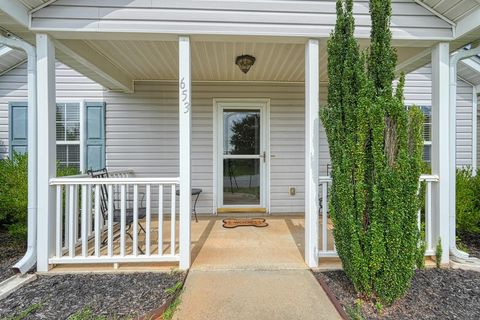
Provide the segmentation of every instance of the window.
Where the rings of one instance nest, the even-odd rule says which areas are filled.
[[[424,161],[430,163],[431,161],[431,146],[432,148],[431,133],[432,122],[431,113],[431,107],[429,106],[422,106],[421,109],[424,115],[424,128],[423,132],[424,142],[424,156],[423,154]]]
[[[97,170],[105,167],[105,122],[106,106],[105,102],[95,101],[88,102],[64,102],[56,104],[56,153],[57,161],[62,165],[76,168],[80,171],[87,168]],[[28,139],[27,134],[27,118],[28,108],[26,102],[9,102],[9,149],[10,157],[13,152],[23,153],[27,152]]]
[[[80,169],[80,112],[80,103],[57,103],[56,110],[56,134],[57,156],[57,161],[59,161],[61,165],[73,167]]]
[[[423,130],[424,146],[423,160],[428,163],[432,162],[431,161],[431,148],[432,144],[431,137],[431,128],[432,124],[431,113],[431,106],[419,106],[420,110],[423,112],[424,116],[424,126]],[[412,106],[406,106],[407,109]]]

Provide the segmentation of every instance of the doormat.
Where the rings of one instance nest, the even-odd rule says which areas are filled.
[[[265,219],[261,218],[230,218],[226,219],[223,219],[223,227],[226,228],[247,227],[247,226],[260,227],[265,227],[269,226]]]

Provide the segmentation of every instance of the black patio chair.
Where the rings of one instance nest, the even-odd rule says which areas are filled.
[[[197,202],[199,197],[202,192],[202,189],[198,188],[192,188],[191,191],[191,195],[196,197],[195,198],[194,203],[192,209],[192,215],[194,215],[195,219],[195,220],[198,224],[198,221],[196,209]],[[176,195],[179,196],[180,194],[180,190],[177,189],[176,191]]]
[[[100,184],[100,209],[103,218],[106,222],[108,219],[108,193],[106,184]],[[126,233],[130,238],[133,242],[133,237],[130,232],[134,219],[134,214],[133,208],[125,208],[125,217]],[[141,193],[143,198],[140,200],[140,204],[138,208],[138,225],[141,231],[143,231],[146,235],[146,231],[140,222],[146,215],[146,208],[143,204],[145,194]],[[88,170],[87,173],[93,178],[109,178],[108,170],[105,168],[98,170]],[[115,195],[113,195],[113,223],[121,223],[121,209],[116,207],[116,202]],[[113,240],[117,240],[120,236],[120,234],[115,235]],[[139,251],[143,254],[144,253],[140,246],[138,246]],[[108,239],[107,237],[102,244],[106,244],[105,243]]]

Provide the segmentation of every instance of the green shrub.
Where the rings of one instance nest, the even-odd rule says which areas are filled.
[[[8,231],[10,235],[19,239],[25,239],[27,234],[27,219],[28,205],[27,201],[28,187],[28,159],[27,155],[14,154],[12,158],[0,161],[0,225]],[[78,173],[77,168],[57,166],[57,176],[64,176]]]
[[[456,176],[456,226],[459,234],[472,233],[480,233],[480,176],[472,176],[472,172],[470,168],[466,168],[464,169],[458,169]]]
[[[28,166],[27,161],[27,156],[25,155],[14,154],[12,159],[7,159],[0,161],[0,222],[8,231],[11,235],[20,238],[24,237],[26,233],[27,201],[27,170]]]
[[[426,245],[425,241],[420,240],[419,243],[419,245],[417,251],[416,261],[416,265],[418,269],[424,269],[425,267],[425,259]]]
[[[391,10],[391,1],[381,0],[370,0],[370,11],[372,24],[370,49],[361,55],[354,33],[353,0],[337,0],[337,22],[328,44],[328,67],[329,81],[328,104],[322,113],[322,121],[326,129],[332,164],[331,215],[334,227],[333,232],[338,251],[344,270],[356,289],[364,297],[377,299],[381,303],[389,304],[404,294],[410,285],[418,255],[419,235],[417,224],[417,213],[419,208],[418,181],[423,165],[422,157],[423,147],[422,129],[424,116],[418,108],[405,109],[403,101],[404,76],[402,76],[394,94],[392,86],[395,76],[396,54],[391,45],[391,33],[389,29]]]
[[[441,264],[441,259],[443,252],[441,241],[441,240],[439,237],[437,244],[435,253],[435,257],[436,267],[439,268],[440,268]]]

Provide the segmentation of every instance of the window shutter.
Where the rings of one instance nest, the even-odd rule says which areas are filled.
[[[27,146],[28,138],[28,109],[26,103],[10,103],[9,108],[9,154],[11,158],[15,151],[20,154],[26,153],[28,148]]]
[[[85,153],[86,170],[98,170],[105,167],[105,103],[101,102],[100,103],[90,102],[85,103],[86,114],[85,139],[86,140]]]

